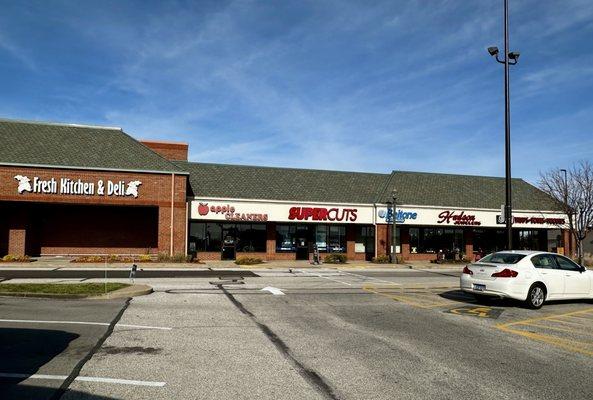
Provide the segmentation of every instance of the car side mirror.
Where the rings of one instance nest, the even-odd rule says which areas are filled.
[[[587,270],[585,266],[580,266],[580,272],[582,273],[586,271]]]

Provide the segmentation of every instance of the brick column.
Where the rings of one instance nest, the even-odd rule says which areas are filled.
[[[465,251],[466,258],[472,261],[474,260],[473,249],[473,229],[469,228],[464,230],[465,248],[464,253]]]
[[[346,242],[347,240],[346,247],[346,254],[349,260],[355,260],[356,256],[355,249],[356,229],[355,225],[347,225],[346,228]]]
[[[376,251],[378,256],[388,254],[387,247],[389,243],[388,236],[388,225],[384,224],[381,224],[376,226],[377,243],[377,247]]]
[[[401,257],[404,259],[408,259],[410,254],[410,242],[409,227],[405,227],[404,226],[400,227],[401,236],[400,240],[401,252]]]
[[[276,224],[273,222],[268,222],[266,225],[266,259],[271,260],[275,259],[276,251]]]
[[[26,255],[27,222],[27,215],[21,210],[15,208],[10,218],[8,228],[8,254],[20,256]]]

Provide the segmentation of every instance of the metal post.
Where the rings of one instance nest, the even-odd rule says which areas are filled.
[[[396,209],[395,202],[395,196],[393,199],[393,231],[391,236],[391,241],[393,244],[393,257],[392,259],[394,264],[397,264],[397,228],[395,218]]]
[[[513,249],[512,220],[513,222],[512,211],[511,174],[511,150],[510,127],[510,104],[509,81],[509,36],[508,27],[509,23],[508,16],[508,0],[504,0],[504,58],[504,73],[505,77],[504,81],[505,87],[505,168],[506,199],[505,204],[505,213],[507,237],[507,245],[509,250]]]

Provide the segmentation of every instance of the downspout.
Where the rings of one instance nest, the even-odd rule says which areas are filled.
[[[171,204],[170,225],[170,255],[172,258],[174,249],[173,245],[174,227],[174,189],[175,177],[175,173],[172,173],[171,178],[172,176],[171,183]]]
[[[186,198],[185,207],[185,255],[189,254],[188,253],[188,228],[189,222],[188,215],[188,202]]]

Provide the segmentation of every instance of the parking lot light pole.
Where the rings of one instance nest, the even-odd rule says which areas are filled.
[[[396,264],[398,263],[396,246],[397,242],[396,217],[397,192],[395,189],[394,189],[391,194],[392,196],[393,211],[392,214],[392,230],[393,228],[392,237],[393,248],[392,251],[393,255],[392,256],[392,262]]]
[[[517,64],[520,53],[516,52],[509,52],[509,35],[508,0],[504,0],[504,60],[499,59],[499,51],[497,47],[489,47],[488,51],[491,56],[495,57],[498,62],[504,64],[504,80],[505,102],[505,216],[505,220],[507,240],[507,245],[509,250],[513,248],[512,241],[512,208],[511,185],[511,151],[510,128],[510,101],[509,78],[509,65],[513,65]]]

